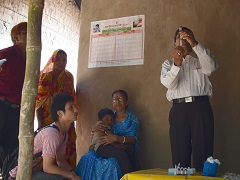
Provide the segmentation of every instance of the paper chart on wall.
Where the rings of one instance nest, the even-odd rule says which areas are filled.
[[[137,15],[135,16],[125,17],[121,18],[91,22],[90,37],[89,55],[88,68],[104,67],[119,66],[140,65],[144,64],[144,42],[145,20],[145,15]]]

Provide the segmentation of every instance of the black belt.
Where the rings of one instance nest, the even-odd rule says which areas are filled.
[[[0,98],[0,102],[1,101],[7,105],[8,106],[9,106],[13,108],[18,108],[21,106],[18,104],[16,104],[4,98]]]
[[[173,103],[187,103],[194,102],[205,101],[209,101],[209,97],[207,96],[190,96],[192,97],[187,97],[183,98],[173,99]]]

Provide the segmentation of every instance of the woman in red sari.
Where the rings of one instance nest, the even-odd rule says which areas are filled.
[[[51,111],[51,107],[52,101],[56,94],[61,93],[66,93],[71,95],[75,99],[74,81],[73,76],[70,72],[66,70],[67,59],[67,55],[65,51],[60,49],[55,51],[44,68],[40,73],[38,88],[38,93],[36,103],[36,113],[38,121],[38,128],[46,126],[52,123]],[[72,167],[75,167],[76,163],[76,147],[75,145],[76,135],[75,133],[74,122],[68,132],[68,139],[67,150],[66,155],[67,153],[67,158]]]

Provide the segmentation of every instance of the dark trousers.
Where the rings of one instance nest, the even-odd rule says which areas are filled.
[[[19,128],[19,124],[20,108],[14,108],[4,102],[0,100],[0,168],[1,168],[3,163],[4,157],[5,155],[10,154],[14,151],[17,146],[18,148],[18,140]]]
[[[140,162],[139,160],[138,153],[135,147],[135,145],[130,144],[126,144],[127,149],[126,147],[125,152],[127,153],[131,163],[133,171],[141,170]]]
[[[171,108],[169,116],[170,130],[170,139],[171,145],[173,166],[180,164],[181,167],[191,167],[191,153],[193,158],[192,160],[193,166],[198,171],[202,171],[204,162],[209,156],[213,156],[214,127],[214,119],[212,109],[209,101],[201,101],[199,102],[183,103],[177,104],[173,104],[172,108]]]
[[[126,150],[119,149],[114,147],[110,145],[102,146],[104,145],[99,146],[96,152],[98,155],[104,158],[108,158],[112,157],[118,159],[120,167],[122,171],[123,175],[130,172],[138,170],[140,170],[140,164],[139,162],[137,153],[135,149],[134,145],[132,145],[128,144]]]

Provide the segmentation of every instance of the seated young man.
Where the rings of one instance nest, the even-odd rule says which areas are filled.
[[[43,169],[38,171],[34,171],[32,175],[32,180],[62,180],[66,179],[71,180],[81,180],[81,178],[76,175],[74,171],[71,171],[72,167],[68,164],[65,157],[67,138],[67,132],[70,127],[72,122],[77,120],[78,111],[74,103],[74,99],[70,95],[64,94],[58,94],[53,100],[51,108],[51,112],[54,123],[51,123],[59,128],[54,128],[48,127],[43,129],[35,136],[34,141],[34,154],[42,151],[43,165]],[[16,179],[17,167],[10,171],[11,178]]]

